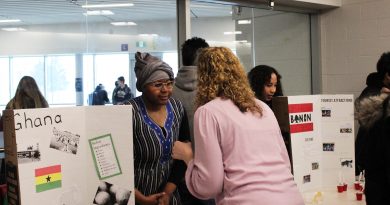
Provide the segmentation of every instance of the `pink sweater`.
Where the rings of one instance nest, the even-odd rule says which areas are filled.
[[[194,119],[195,153],[194,160],[190,161],[186,173],[186,180],[189,191],[195,196],[202,199],[215,198],[218,205],[304,205],[303,199],[293,179],[288,156],[276,118],[268,106],[257,99],[263,110],[263,117],[258,117],[250,113],[243,113],[229,100],[218,98],[201,107],[196,111]]]

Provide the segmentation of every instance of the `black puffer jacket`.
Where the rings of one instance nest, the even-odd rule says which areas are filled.
[[[366,165],[364,164],[366,160],[366,155],[364,147],[365,147],[366,141],[365,141],[367,137],[366,136],[368,132],[368,130],[366,130],[364,126],[360,126],[357,135],[355,143],[355,174],[357,177],[360,173],[360,172],[364,170]],[[367,77],[366,82],[367,87],[362,91],[356,102],[360,102],[360,100],[361,100],[368,97],[379,95],[381,94],[381,88],[384,86],[380,79],[379,74],[376,72],[372,72],[374,73],[370,73]]]
[[[381,94],[383,95],[364,98],[356,102],[356,117],[362,127],[367,130],[367,133],[364,147],[363,147],[365,155],[364,161],[365,167],[365,177],[366,181],[365,188],[366,199],[367,205],[386,205],[390,204],[390,108],[389,101],[390,97],[386,94]]]

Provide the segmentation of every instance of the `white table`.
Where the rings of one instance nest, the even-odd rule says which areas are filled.
[[[316,194],[316,191],[306,192],[302,194],[304,198],[305,202],[306,205],[366,205],[364,193],[363,196],[362,201],[357,201],[356,198],[356,192],[357,192],[354,188],[353,184],[349,184],[348,186],[348,190],[341,193],[338,193],[336,187],[332,188],[323,188],[322,190],[318,190],[319,193],[320,191],[322,196],[322,200],[320,199],[316,204],[314,199],[314,202],[313,199]]]

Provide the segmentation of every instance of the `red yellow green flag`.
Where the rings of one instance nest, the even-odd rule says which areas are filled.
[[[61,186],[62,177],[61,172],[61,165],[56,165],[52,166],[35,169],[35,174],[36,192],[41,192],[46,191],[51,189],[60,188]]]

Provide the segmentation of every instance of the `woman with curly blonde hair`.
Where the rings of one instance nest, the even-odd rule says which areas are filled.
[[[249,111],[261,115],[262,111],[261,107],[255,103],[254,93],[252,91],[246,78],[246,75],[240,62],[228,48],[219,48],[205,49],[198,59],[198,90],[196,98],[196,105],[199,107],[218,97],[226,98],[232,100],[235,105],[243,112]]]
[[[38,86],[34,78],[29,76],[25,76],[20,79],[15,95],[8,103],[6,106],[6,109],[19,109],[40,108],[45,108],[49,107],[49,106],[46,100],[40,91]]]
[[[304,205],[303,200],[293,179],[289,159],[277,121],[271,109],[261,101],[256,99],[250,87],[243,68],[238,59],[228,48],[220,47],[203,48],[198,58],[198,90],[196,100],[198,108],[195,113],[194,123],[195,151],[194,156],[190,143],[175,142],[172,154],[173,158],[182,160],[187,164],[186,183],[189,190],[195,197],[202,199],[215,198],[218,204],[269,204]]]

